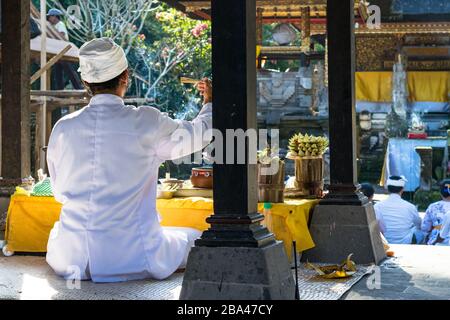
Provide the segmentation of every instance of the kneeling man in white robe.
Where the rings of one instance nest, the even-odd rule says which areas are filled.
[[[90,280],[97,282],[114,282],[147,278],[162,279],[167,278],[186,263],[188,253],[194,241],[201,233],[194,229],[161,227],[156,205],[158,169],[165,160],[180,158],[201,150],[208,144],[211,138],[208,133],[212,127],[212,90],[209,80],[201,81],[197,87],[204,97],[204,105],[198,116],[191,122],[174,120],[155,108],[126,106],[123,100],[129,83],[128,64],[124,51],[109,38],[94,39],[80,48],[80,70],[82,80],[93,97],[86,107],[61,119],[55,126],[50,137],[47,154],[48,167],[55,199],[63,204],[60,219],[51,231],[47,251],[47,262],[58,274],[68,279]],[[180,139],[186,137],[187,132],[192,139]]]
[[[417,208],[412,204],[402,199],[401,196],[404,190],[404,186],[407,181],[403,176],[390,176],[386,184],[390,195],[386,200],[376,203],[374,207],[377,219],[382,233],[390,244],[423,244],[425,240],[425,234],[420,230],[422,220],[418,213]]]

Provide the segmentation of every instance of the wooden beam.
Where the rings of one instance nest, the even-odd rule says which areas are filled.
[[[309,52],[311,48],[311,37],[310,39],[311,33],[310,8],[309,7],[305,7],[301,9],[302,20],[301,25],[301,38],[302,48],[304,52]]]
[[[206,20],[211,20],[211,16],[207,13],[206,12],[201,10],[198,10],[194,12],[193,13],[201,18],[205,19]]]
[[[33,84],[36,80],[40,78],[42,74],[46,72],[63,57],[65,53],[69,51],[72,47],[71,45],[67,45],[63,50],[47,62],[45,66],[37,71],[31,78],[30,83],[31,84]]]
[[[41,112],[42,103],[37,109],[32,103],[32,106],[31,111],[35,113],[35,133],[34,154],[34,167],[35,171],[34,174],[37,174],[37,172],[40,168],[40,167],[42,152],[41,148],[45,145],[42,140],[42,136],[41,134],[42,130],[41,127],[43,122],[42,121],[42,110]]]
[[[2,177],[15,179],[29,176],[31,163],[30,152],[30,41],[30,0],[17,0],[15,1],[1,1],[2,47],[2,86],[1,133],[2,150],[1,173]]]
[[[40,134],[42,134],[43,140],[44,145],[42,146],[43,148],[47,146],[50,136],[52,129],[52,110],[47,109],[47,99],[48,98],[44,97],[44,102],[42,108],[43,114],[45,117],[45,126],[44,131]],[[47,74],[47,79],[46,83],[49,89],[50,87],[51,89],[51,73],[47,71],[46,76]],[[47,162],[45,158],[46,157],[44,157],[41,162],[41,168],[45,170],[46,170]],[[45,152],[42,153],[41,157],[45,156]]]
[[[44,69],[47,62],[47,23],[46,14],[47,0],[40,0],[40,14],[41,36],[41,52],[40,63],[41,69]],[[45,170],[46,166],[45,151],[44,153],[43,149],[46,145],[47,139],[48,121],[47,117],[48,115],[46,102],[44,97],[42,108],[42,115],[41,117],[42,125],[40,126],[41,132],[40,131],[42,145],[40,151],[41,152],[40,159],[39,168]],[[51,88],[50,83],[51,77],[51,73],[44,71],[41,78],[40,85],[40,90],[46,90]]]
[[[262,16],[264,9],[262,8],[257,8],[256,17],[256,39],[257,45],[262,46],[263,42],[263,16]]]
[[[31,96],[37,96],[58,97],[63,98],[76,97],[88,97],[89,95],[86,90],[30,90]]]

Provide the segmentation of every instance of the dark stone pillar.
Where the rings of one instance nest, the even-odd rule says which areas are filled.
[[[0,194],[0,239],[4,238],[2,233],[5,228],[6,214],[9,203],[10,195],[15,191],[15,187],[22,183],[22,178],[29,176],[31,168],[30,131],[30,0],[2,0],[1,5],[1,58],[2,88],[1,111],[1,165]]]
[[[30,0],[18,0],[16,1],[1,1],[2,45],[1,51],[2,61],[2,83],[1,138],[2,151],[1,174],[4,179],[19,179],[30,175],[30,69]]]
[[[373,206],[361,192],[357,179],[356,152],[355,82],[354,0],[328,0],[327,9],[328,78],[329,92],[329,126],[330,148],[330,183],[329,192],[315,209],[311,221],[310,231],[316,245],[314,249],[308,250],[301,259],[318,262],[340,262],[346,258],[348,254],[354,253],[354,258],[357,263],[377,263],[384,259],[385,255]]]
[[[329,127],[330,149],[330,181],[329,194],[321,204],[362,204],[367,203],[367,199],[359,192],[359,186],[357,180],[356,151],[356,127],[355,104],[355,46],[354,23],[354,0],[335,1],[329,0],[327,7],[328,69],[329,97]]]
[[[220,0],[212,6],[212,48],[212,64],[214,92],[213,125],[215,129],[220,130],[225,140],[227,129],[255,130],[257,125],[256,121],[256,9],[251,8],[254,1],[228,1]],[[257,171],[256,164],[214,164],[214,215],[207,220],[211,225],[211,229],[205,232],[197,244],[205,246],[235,246],[258,247],[275,242],[274,236],[259,224],[264,217],[257,212]],[[226,142],[223,147],[224,163],[227,155]],[[234,146],[235,160],[237,152],[237,142]]]
[[[260,224],[263,216],[257,212],[257,168],[247,160],[245,164],[214,164],[214,215],[207,219],[211,226],[196,243],[189,256],[180,299],[293,299],[295,294],[293,278],[283,245],[275,240],[272,234]],[[212,6],[213,84],[214,88],[213,117],[214,128],[221,131],[225,141],[227,129],[256,129],[256,0],[214,0]],[[229,151],[224,145],[224,160]],[[237,147],[235,143],[234,154],[236,159]],[[246,144],[247,156],[250,145]]]

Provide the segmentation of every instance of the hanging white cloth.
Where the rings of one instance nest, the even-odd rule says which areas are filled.
[[[202,135],[212,127],[212,104],[206,104],[193,122],[174,120],[154,108],[126,106],[120,96],[101,94],[93,97],[88,106],[61,119],[56,125],[51,135],[47,153],[48,166],[53,190],[56,199],[63,204],[59,223],[55,224],[48,243],[47,262],[60,275],[66,278],[91,279],[96,282],[112,282],[146,278],[165,279],[184,264],[189,250],[201,232],[191,229],[161,227],[156,205],[158,169],[162,162],[174,158],[173,150],[177,150],[177,157],[199,151],[209,143],[211,137]],[[180,128],[191,134],[198,143],[194,144],[190,141],[173,139]]]

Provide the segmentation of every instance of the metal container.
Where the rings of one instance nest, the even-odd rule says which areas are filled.
[[[194,187],[199,188],[212,189],[213,187],[213,169],[211,168],[192,168],[192,173],[190,178],[191,182]]]

